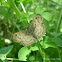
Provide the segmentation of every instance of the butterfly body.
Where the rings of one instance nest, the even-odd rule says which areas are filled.
[[[14,34],[13,35],[12,37],[14,41],[18,42],[22,42],[20,43],[24,46],[29,46],[36,42],[36,39],[38,39],[42,37],[45,33],[46,29],[44,25],[45,24],[41,24],[43,23],[43,19],[40,14],[37,14],[32,21],[30,25],[31,26],[26,29],[28,30],[23,30]]]

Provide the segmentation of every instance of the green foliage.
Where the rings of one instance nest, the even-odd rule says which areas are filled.
[[[12,50],[13,46],[14,45],[6,47],[5,47],[1,49],[0,50],[0,59],[4,60],[5,59],[6,59],[7,54]]]
[[[48,12],[43,12],[42,15],[47,21],[50,21],[52,18],[52,14]]]
[[[62,47],[62,40],[59,38],[54,38],[52,39],[58,46]]]
[[[10,16],[7,9],[8,9],[8,7],[2,6],[0,6],[0,14],[4,15],[4,17],[9,18],[10,18]]]
[[[14,62],[13,60],[15,60],[15,62],[23,61],[30,62],[62,62],[62,0],[6,0],[8,1],[4,0],[1,0],[0,3],[0,62],[9,62],[9,60],[13,61]],[[13,42],[12,37],[11,39],[12,34],[21,30],[23,30],[27,28],[30,24],[36,14],[41,14],[41,15],[43,18],[43,23],[45,24],[46,28],[46,34],[43,38],[43,40],[40,40],[40,42],[34,44],[28,47],[24,47],[19,43],[17,43]],[[19,3],[22,2],[22,4],[23,4],[26,11],[26,14],[22,8],[21,4]],[[13,46],[14,44],[14,48]]]
[[[27,49],[29,48],[26,47],[24,47],[20,49],[18,53],[18,56],[19,60],[26,61],[27,57],[26,57],[31,51]]]

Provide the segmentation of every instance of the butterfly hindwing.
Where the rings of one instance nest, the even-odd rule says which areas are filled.
[[[43,19],[40,14],[37,14],[34,18],[28,30],[29,30],[30,34],[31,32],[33,36],[37,39],[41,38],[45,33],[46,29],[45,25],[43,24],[41,23],[43,23]]]
[[[45,36],[45,32],[46,30],[44,24],[40,25],[42,26],[39,25],[36,27],[34,32],[37,39],[39,39],[43,37],[44,34]]]

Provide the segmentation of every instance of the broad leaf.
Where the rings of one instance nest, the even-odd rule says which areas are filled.
[[[31,51],[32,50],[30,50],[26,47],[22,47],[19,51],[18,53],[18,57],[20,61],[26,61],[27,57],[27,54],[28,56]]]
[[[13,46],[12,44],[11,46],[5,47],[1,49],[0,50],[0,59],[4,60],[7,54],[12,50]]]

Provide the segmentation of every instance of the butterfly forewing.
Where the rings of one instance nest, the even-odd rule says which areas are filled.
[[[13,40],[17,42],[22,42],[20,43],[24,46],[29,46],[37,41],[36,40],[33,36],[29,35],[31,34],[27,32],[29,31],[23,30],[21,31],[16,33],[12,36]]]
[[[34,18],[31,24],[33,24],[36,28],[36,25],[41,25],[43,23],[43,19],[41,15],[39,14],[37,14]]]

